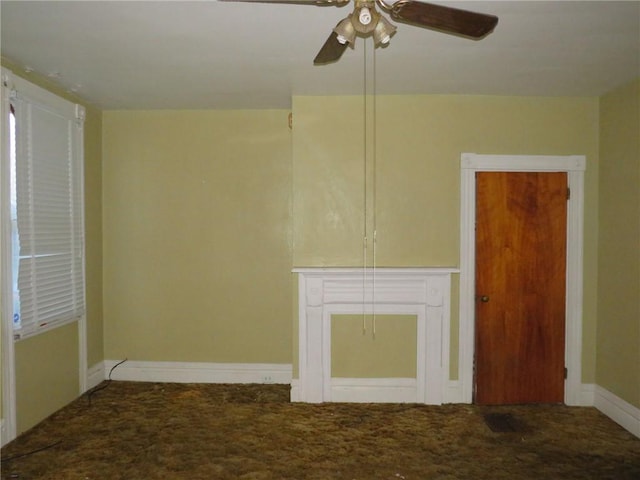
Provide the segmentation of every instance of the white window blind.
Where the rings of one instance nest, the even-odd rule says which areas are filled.
[[[17,340],[78,319],[85,314],[84,265],[83,172],[83,131],[84,109],[22,80],[15,85],[11,95],[11,103],[15,109],[16,179],[17,226],[19,243],[17,282],[19,298],[19,320],[14,327],[14,336]]]

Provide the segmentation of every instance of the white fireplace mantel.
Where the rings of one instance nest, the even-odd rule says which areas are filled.
[[[297,268],[292,271],[298,274],[299,298],[299,378],[292,386],[291,401],[314,403],[337,401],[390,402],[410,402],[430,404],[443,404],[443,392],[449,377],[450,305],[451,274],[460,271],[453,268],[378,268],[374,269],[352,268]],[[374,313],[383,315],[415,315],[417,320],[416,344],[417,348],[416,379],[370,379],[363,381],[331,378],[331,323],[332,315]],[[353,385],[353,395],[344,395],[346,385]]]

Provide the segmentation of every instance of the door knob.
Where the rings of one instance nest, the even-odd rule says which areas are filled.
[[[490,302],[489,301],[489,296],[485,295],[483,295],[480,297],[480,301],[484,303]]]

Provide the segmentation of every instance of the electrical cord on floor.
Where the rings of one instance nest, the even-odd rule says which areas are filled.
[[[104,383],[95,387],[86,393],[87,397],[90,406],[91,406],[92,396],[96,393],[107,388],[110,384],[112,380],[111,376],[113,371],[120,365],[129,360],[126,358],[117,363],[111,368],[109,372],[107,381]]]
[[[14,460],[32,455],[55,447],[62,443],[62,439],[58,441],[50,444],[30,451],[25,453],[17,454],[8,457],[0,458],[0,464],[4,464]],[[112,380],[112,374],[114,369],[128,360],[126,357],[125,359],[117,363],[110,369],[107,381],[87,392],[87,396],[90,406],[92,397],[96,393],[107,388],[110,384]],[[2,477],[6,479],[20,478],[19,474],[12,473],[7,477]]]
[[[62,443],[61,440],[54,443],[48,445],[25,453],[12,455],[13,456],[5,457],[0,459],[0,463],[6,463],[13,460],[31,455],[54,447]]]

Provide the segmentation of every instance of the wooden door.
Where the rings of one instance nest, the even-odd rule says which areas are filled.
[[[566,173],[508,172],[477,172],[476,177],[476,290],[475,403],[482,404],[559,403],[564,399],[566,228],[568,190]]]

